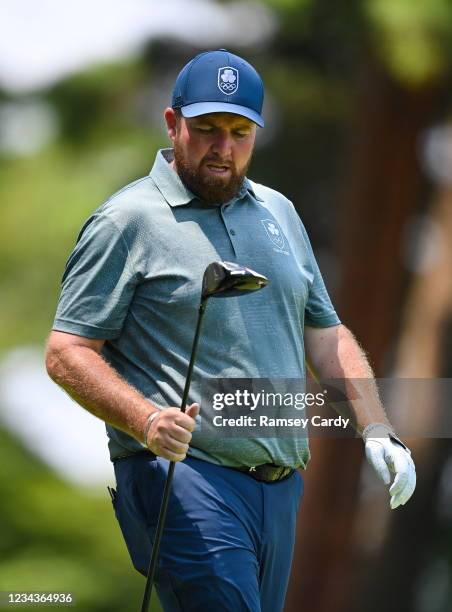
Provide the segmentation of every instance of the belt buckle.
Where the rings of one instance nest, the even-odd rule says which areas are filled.
[[[264,467],[271,467],[271,470],[264,470],[264,474],[261,469],[257,469],[258,466],[250,466],[247,470],[248,474],[257,480],[261,480],[265,482],[274,482],[278,481],[282,479],[290,472],[290,468],[283,466],[272,466],[259,466],[259,468]]]
[[[284,469],[284,467],[280,466],[278,466],[278,469],[273,472],[272,475],[271,482],[279,481],[281,479]]]

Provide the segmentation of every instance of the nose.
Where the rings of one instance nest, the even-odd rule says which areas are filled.
[[[215,136],[215,138],[211,146],[211,151],[222,159],[230,159],[232,152],[232,139],[230,133],[226,130],[218,130]]]

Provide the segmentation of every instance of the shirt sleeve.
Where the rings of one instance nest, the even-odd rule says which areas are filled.
[[[82,228],[75,247],[67,262],[62,281],[62,288],[52,329],[96,339],[112,339],[119,336],[133,296],[136,284],[136,276],[132,264],[129,249],[121,232],[112,221],[102,214],[94,214]]]
[[[305,309],[305,325],[316,327],[327,327],[339,325],[341,322],[335,310],[328,293],[314,254],[312,248],[308,235],[300,219],[300,222],[303,236],[307,249],[313,275],[313,281],[310,287],[309,294]]]

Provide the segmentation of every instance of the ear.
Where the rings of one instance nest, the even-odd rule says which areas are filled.
[[[166,123],[167,127],[167,131],[170,139],[174,142],[176,137],[177,127],[177,118],[174,109],[169,107],[164,110],[164,116]]]

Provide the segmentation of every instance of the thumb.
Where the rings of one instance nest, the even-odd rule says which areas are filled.
[[[389,470],[386,462],[384,449],[381,443],[375,440],[367,440],[365,447],[366,457],[383,482],[387,485],[390,483],[391,479]]]
[[[195,403],[192,404],[186,408],[186,414],[194,419],[198,416],[200,409],[200,408],[199,404]]]

